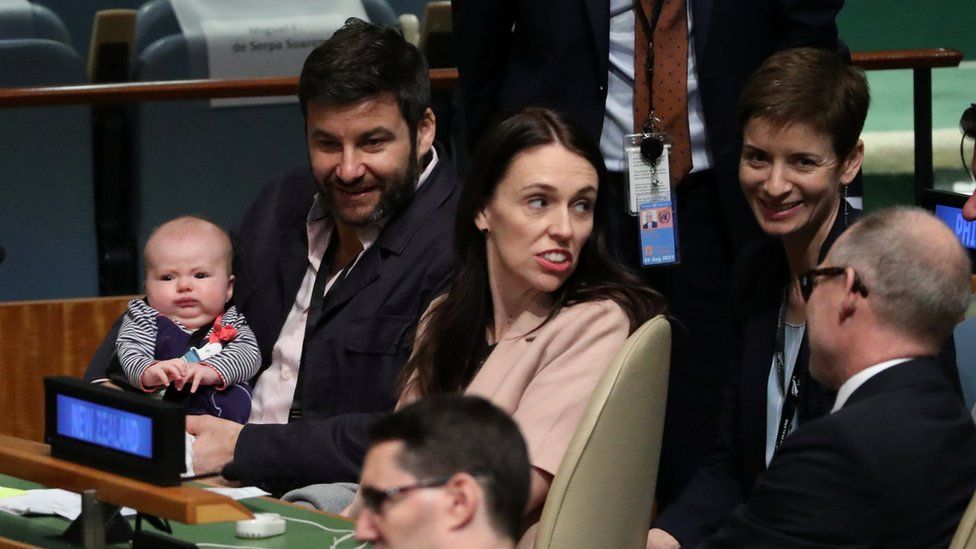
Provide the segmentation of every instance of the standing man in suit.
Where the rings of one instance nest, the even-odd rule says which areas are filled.
[[[838,391],[831,415],[802,425],[784,441],[746,502],[738,507],[727,524],[701,545],[705,547],[947,547],[976,486],[976,427],[957,392],[935,357],[962,317],[971,297],[969,259],[951,231],[935,217],[917,208],[899,208],[868,215],[841,236],[820,266],[801,276],[801,288],[807,304],[811,373],[820,383]]]
[[[458,41],[458,60],[470,147],[475,145],[491,120],[525,105],[549,106],[577,120],[599,141],[612,179],[608,190],[618,211],[615,229],[618,257],[633,268],[640,264],[639,221],[625,211],[626,163],[623,148],[624,135],[643,129],[651,102],[673,140],[670,168],[675,194],[681,264],[643,269],[644,280],[667,296],[672,314],[677,318],[658,494],[660,504],[671,502],[713,447],[733,341],[730,307],[730,270],[737,250],[760,233],[742,196],[737,177],[740,142],[734,113],[740,92],[749,75],[774,51],[800,45],[839,49],[835,18],[842,5],[842,0],[791,0],[724,2],[713,0],[538,0],[527,1],[453,0],[454,33]],[[644,70],[649,52],[653,53],[652,73]]]
[[[234,304],[248,319],[262,351],[262,370],[256,379],[250,422],[245,426],[198,416],[187,418],[187,430],[196,437],[193,447],[195,473],[221,471],[225,478],[260,484],[277,493],[306,484],[357,480],[367,444],[366,427],[375,414],[392,410],[396,400],[392,385],[412,346],[412,332],[420,315],[443,289],[450,269],[454,216],[460,189],[453,166],[434,148],[435,120],[431,107],[428,69],[421,53],[394,30],[351,19],[307,58],[299,81],[299,100],[305,117],[310,167],[293,171],[264,189],[246,213],[234,238]],[[96,357],[85,378],[97,378],[109,360]]]

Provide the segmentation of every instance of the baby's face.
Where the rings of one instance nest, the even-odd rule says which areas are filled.
[[[208,232],[193,234],[165,232],[155,235],[147,246],[145,289],[149,305],[171,319],[176,320],[189,329],[194,330],[210,323],[223,312],[225,303],[231,298],[233,277],[229,271],[226,249],[221,240]]]

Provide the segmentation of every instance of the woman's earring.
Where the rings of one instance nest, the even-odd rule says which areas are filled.
[[[489,235],[490,231],[489,228],[485,227],[485,228],[480,229],[481,233],[486,236]]]
[[[844,185],[843,199],[844,203],[844,214],[845,226],[849,225],[848,215],[849,211],[848,190],[848,185]]]

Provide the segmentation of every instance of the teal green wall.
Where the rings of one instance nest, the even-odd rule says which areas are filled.
[[[976,60],[976,0],[848,0],[837,19],[841,37],[853,51],[945,47],[958,49],[963,52],[967,60]]]
[[[838,18],[839,34],[852,51],[865,51],[944,47],[960,50],[968,62],[976,61],[976,0],[847,0]],[[865,131],[909,130],[912,126],[912,96],[911,71],[873,71],[868,73],[872,95],[872,103]],[[965,68],[933,70],[933,122],[935,128],[954,128],[963,109],[976,98],[976,67],[967,64]],[[864,204],[868,210],[893,204],[912,204],[914,189],[911,174],[864,173]],[[956,181],[959,170],[935,169],[935,181]],[[911,143],[906,141],[906,149],[910,151]]]

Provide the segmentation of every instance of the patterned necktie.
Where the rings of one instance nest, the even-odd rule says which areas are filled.
[[[691,153],[688,124],[687,101],[687,62],[688,50],[686,8],[686,0],[634,0],[644,9],[635,9],[635,18],[640,18],[643,14],[649,17],[653,14],[655,1],[662,2],[659,18],[653,30],[653,103],[656,114],[662,121],[663,130],[670,134],[672,141],[670,160],[671,181],[678,184],[691,169]],[[650,26],[638,20],[635,24],[635,66],[634,101],[635,131],[642,131],[651,107],[651,98],[646,69],[648,42],[646,29]]]

